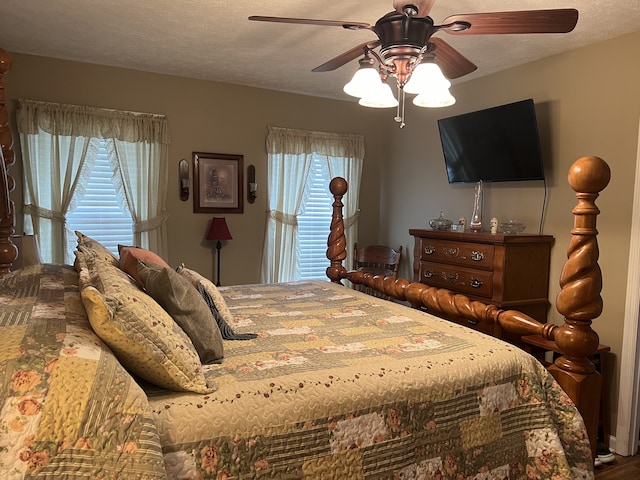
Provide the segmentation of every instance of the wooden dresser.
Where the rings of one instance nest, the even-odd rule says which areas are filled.
[[[546,322],[549,305],[548,296],[550,253],[554,238],[549,235],[511,235],[410,229],[409,233],[415,238],[413,271],[415,280],[431,286],[444,288],[487,303],[491,303],[502,309],[515,309],[527,314],[541,322]],[[520,345],[519,338],[502,331],[499,325],[474,324],[471,320],[459,318],[448,319]]]

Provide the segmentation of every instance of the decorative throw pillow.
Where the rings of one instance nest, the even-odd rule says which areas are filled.
[[[152,251],[137,247],[130,246],[118,245],[119,255],[120,253],[119,267],[135,279],[138,284],[141,288],[146,288],[138,272],[138,261],[141,260],[147,263],[151,263],[165,267],[169,267],[166,261]]]
[[[74,263],[74,267],[77,272],[82,274],[82,279],[80,284],[80,288],[89,284],[97,288],[103,292],[104,290],[102,283],[105,278],[119,285],[127,285],[122,288],[131,288],[135,291],[141,291],[134,279],[119,268],[117,262],[115,265],[108,261],[102,256],[96,255],[95,251],[88,252],[80,247],[74,251],[76,259]],[[101,269],[96,266],[100,263],[104,264]]]
[[[190,391],[198,393],[209,393],[215,390],[215,385],[207,385],[204,372],[197,352],[188,336],[162,307],[143,291],[123,272],[119,268],[77,252],[77,264],[82,270],[79,277],[80,293],[91,324],[97,335],[111,348],[125,368],[141,378],[160,387],[177,391]]]
[[[88,255],[90,255],[108,262],[113,265],[118,266],[119,262],[119,258],[98,241],[91,238],[79,231],[75,231],[77,239],[77,249]]]
[[[170,268],[140,261],[138,261],[138,272],[145,286],[147,293],[156,300],[185,332],[191,340],[203,364],[208,364],[221,361],[224,353],[222,337],[215,319],[201,295],[196,291],[188,280]]]
[[[177,272],[188,280],[200,293],[209,307],[217,323],[223,339],[228,340],[246,340],[256,338],[257,334],[249,333],[239,334],[234,332],[229,324],[233,322],[233,317],[223,297],[216,286],[211,281],[194,270],[186,268],[183,264],[177,268]]]

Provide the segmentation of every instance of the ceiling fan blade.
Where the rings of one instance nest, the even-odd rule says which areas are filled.
[[[563,33],[567,33],[573,30],[578,20],[578,11],[574,9],[552,9],[548,10],[521,11],[460,14],[447,17],[442,24],[448,25],[457,22],[466,22],[472,25],[469,29],[458,31],[454,29],[443,29],[448,33],[458,35],[507,34]]]
[[[311,70],[314,72],[319,72],[332,71],[361,56],[364,55],[365,47],[372,49],[380,45],[380,41],[372,41],[368,42],[365,42],[356,46],[349,50],[344,52],[321,65]]]
[[[339,26],[344,28],[353,30],[360,29],[371,29],[371,25],[367,23],[361,22],[333,21],[335,20],[322,20],[298,18],[277,17],[263,16],[251,16],[247,19],[254,21],[294,24],[302,24],[326,26]]]
[[[395,10],[400,14],[404,14],[404,6],[411,6],[417,8],[417,14],[413,16],[419,18],[428,16],[436,0],[394,0],[393,5]]]
[[[435,61],[448,79],[455,79],[471,73],[477,69],[477,66],[470,61],[445,41],[437,37],[433,37],[428,41],[435,45]]]

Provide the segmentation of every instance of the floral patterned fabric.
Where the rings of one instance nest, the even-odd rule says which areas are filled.
[[[207,395],[176,393],[149,388],[147,392],[161,440],[168,477],[173,479],[278,478],[323,479],[532,479],[593,479],[593,465],[584,423],[572,403],[543,366],[531,356],[506,343],[418,311],[326,282],[300,282],[287,284],[234,286],[221,289],[234,318],[233,329],[259,333],[255,340],[226,342],[224,363],[205,367],[218,384],[217,392]]]
[[[91,329],[79,294],[77,273],[70,266],[38,265],[19,270],[0,279],[0,477],[4,480],[46,478],[110,478],[122,480],[149,480],[166,478],[158,435],[144,392]]]

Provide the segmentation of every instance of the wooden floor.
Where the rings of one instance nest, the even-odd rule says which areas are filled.
[[[616,460],[610,463],[595,467],[595,476],[596,480],[627,480],[640,479],[640,454],[636,454],[638,455],[625,457],[616,455]]]

